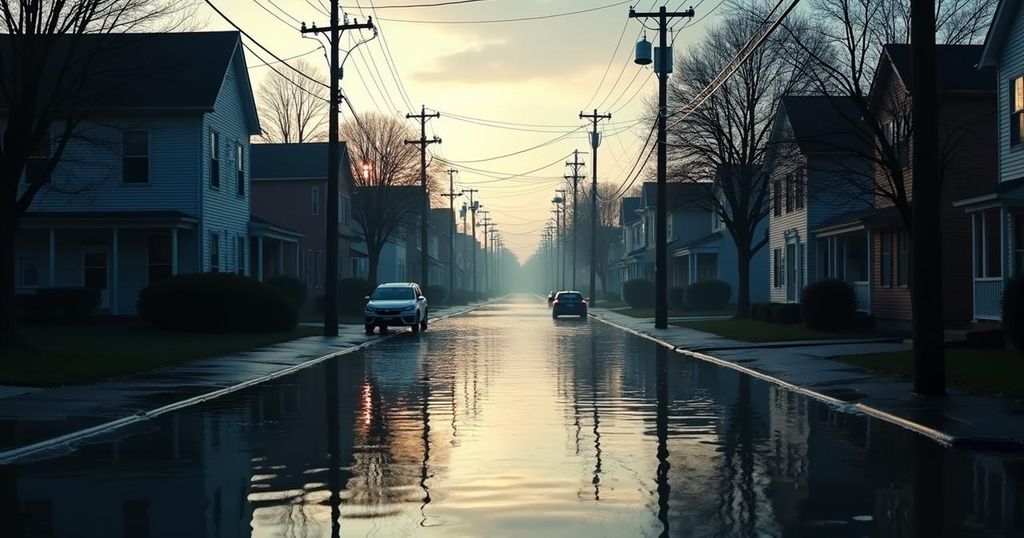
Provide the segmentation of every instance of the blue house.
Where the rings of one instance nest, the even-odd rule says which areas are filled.
[[[213,271],[248,273],[250,223],[250,136],[261,132],[240,38],[237,32],[96,35],[81,36],[78,47],[104,50],[96,56],[95,105],[67,142],[66,150],[22,220],[17,238],[16,285],[21,293],[38,287],[83,286],[100,290],[102,310],[112,314],[134,314],[138,293],[150,283],[177,273]],[[50,145],[57,141],[62,125],[54,125]],[[52,146],[40,147],[40,155],[49,157]],[[26,174],[38,173],[30,160]]]

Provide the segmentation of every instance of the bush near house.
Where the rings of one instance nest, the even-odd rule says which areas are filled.
[[[439,285],[427,285],[423,291],[424,295],[427,299],[429,304],[439,305],[444,303],[447,297],[446,288]]]
[[[686,297],[686,287],[672,287],[669,291],[668,298],[670,307],[678,309],[684,308]]]
[[[689,310],[708,310],[721,309],[728,305],[729,299],[731,295],[731,286],[726,282],[719,280],[707,280],[693,283],[686,287],[685,296],[685,308]]]
[[[22,321],[33,323],[82,323],[91,321],[100,303],[100,291],[81,287],[55,287],[53,288],[39,288],[32,294],[17,295],[16,300],[16,308]]]
[[[774,303],[766,302],[761,302],[751,304],[751,318],[758,321],[767,322],[772,322],[771,313]]]
[[[165,329],[215,333],[256,333],[290,331],[298,324],[298,310],[290,299],[281,291],[267,284],[245,276],[228,273],[198,273],[178,275],[158,282],[144,289],[139,295],[138,310],[143,319],[154,326]]]
[[[790,325],[800,323],[801,319],[801,308],[799,304],[795,303],[774,303],[771,310],[772,322]]]
[[[846,282],[835,279],[827,279],[812,283],[801,291],[800,314],[808,328],[816,330],[838,330],[852,328],[856,311],[856,297],[853,288]]]
[[[294,276],[278,275],[267,280],[267,284],[279,290],[301,311],[305,306],[307,291],[306,285],[304,281]]]
[[[648,280],[640,279],[628,280],[623,285],[623,295],[626,302],[630,306],[634,308],[653,308],[655,300],[655,288],[654,283]]]
[[[1002,326],[1008,345],[1019,353],[1024,353],[1024,275],[1018,275],[1008,281],[1002,297]]]

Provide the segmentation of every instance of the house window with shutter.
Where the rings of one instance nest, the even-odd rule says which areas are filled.
[[[898,164],[905,168],[908,164],[908,143],[909,133],[908,125],[901,113],[897,112],[893,116],[884,126],[886,140],[891,147]]]
[[[219,145],[219,133],[211,130],[210,135],[210,184],[211,188],[219,188],[220,184],[220,168]]]
[[[242,145],[238,144],[236,147],[236,192],[239,197],[244,197],[246,189],[245,184],[245,160],[244,149]]]
[[[878,282],[881,287],[891,287],[892,283],[893,255],[892,257],[893,243],[893,233],[887,230],[880,233],[880,272]]]
[[[782,288],[782,279],[783,275],[781,257],[781,248],[777,248],[772,251],[773,263],[773,287],[778,288]]]
[[[781,180],[775,180],[773,183],[773,212],[774,216],[781,216],[782,212],[782,190],[782,184]]]
[[[209,263],[211,272],[219,272],[221,267],[220,258],[220,238],[219,234],[211,232],[210,234]]]
[[[803,209],[805,204],[806,188],[806,176],[804,171],[800,170],[795,173],[795,206],[797,210]]]
[[[149,147],[147,131],[128,131],[122,134],[122,179],[124,183],[148,183],[149,177]]]
[[[1012,97],[1010,125],[1011,131],[1010,142],[1011,146],[1017,146],[1024,143],[1024,76],[1012,79],[1011,84],[1010,93]]]

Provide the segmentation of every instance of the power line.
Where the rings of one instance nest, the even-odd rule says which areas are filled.
[[[395,5],[386,5],[376,9],[416,8],[435,7],[454,5],[474,3],[486,1],[492,1],[490,0],[450,0],[434,3],[413,4]],[[352,9],[352,5],[347,7],[342,6],[343,9]]]
[[[584,126],[580,126],[572,130],[559,136],[536,145],[513,152],[501,155],[494,156],[486,158],[461,161],[448,161],[454,164],[461,165],[465,163],[476,163],[497,160],[518,155],[541,148],[562,140],[586,127]]]
[[[627,4],[633,0],[626,0],[592,8],[552,14],[536,16],[500,19],[478,20],[448,21],[450,20],[417,20],[405,19],[379,18],[379,20],[391,22],[422,24],[481,24],[521,22],[550,19],[587,13],[606,9]]]
[[[286,61],[295,59],[306,56],[315,52],[321,50],[321,47],[317,47],[309,51],[285,58],[282,60]],[[247,69],[253,69],[263,67],[267,67],[275,64],[282,63],[281,61],[275,61],[273,62],[266,62],[256,65],[248,66]]]
[[[326,98],[316,94],[305,88],[297,84],[281,72],[275,68],[272,64],[268,63],[261,57],[248,45],[242,40],[242,46],[256,58],[263,62],[262,66],[268,67],[275,73],[283,79],[305,93],[315,98],[325,101],[330,101]]]

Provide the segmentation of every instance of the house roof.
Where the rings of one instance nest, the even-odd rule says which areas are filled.
[[[1000,0],[996,9],[993,20],[988,30],[980,59],[978,63],[978,67],[994,67],[998,64],[1001,52],[1005,44],[1006,39],[1020,10],[1020,0]]]
[[[944,93],[994,93],[996,89],[996,74],[993,68],[977,68],[983,50],[983,45],[936,45],[938,90]],[[901,80],[904,88],[911,89],[911,48],[909,44],[889,44],[884,46],[871,90],[871,103],[876,104],[881,97],[879,93],[885,86],[889,77],[895,75]]]
[[[784,96],[779,106],[779,117],[785,115],[793,132],[793,140],[804,153],[823,152],[864,151],[868,143],[864,135],[868,132],[863,124],[862,116],[852,98],[839,96]]]
[[[251,144],[251,172],[253,180],[292,180],[327,179],[327,166],[328,142],[305,142],[303,143],[291,143]],[[343,178],[347,178],[349,186],[353,183],[346,144],[341,142],[339,148],[339,170]]]
[[[675,253],[680,253],[687,250],[710,246],[722,239],[722,232],[717,231],[697,239],[686,244],[681,245],[677,247]]]
[[[639,215],[636,214],[636,210],[640,209],[641,201],[640,197],[627,197],[622,199],[620,207],[620,211],[619,220],[620,226],[626,226],[639,220]]]
[[[39,37],[16,37],[8,34],[0,35],[0,66],[14,64],[9,58],[19,53],[27,39],[51,39],[53,48],[45,69],[43,86],[60,102],[90,103],[96,112],[212,112],[233,59],[237,59],[236,71],[244,95],[242,99],[248,116],[250,133],[256,134],[260,132],[255,104],[238,31],[208,32],[97,34],[71,35]],[[84,79],[85,85],[80,92],[70,92],[68,85]],[[0,112],[8,106],[0,94]],[[69,82],[58,82],[58,75],[64,75]],[[75,69],[88,70],[75,73]]]
[[[249,229],[251,234],[256,237],[265,236],[274,237],[286,240],[294,241],[305,236],[305,234],[279,225],[256,215],[252,215],[250,221]]]
[[[682,206],[708,194],[708,185],[692,182],[671,182],[666,183],[668,208],[670,210]],[[655,206],[657,195],[657,182],[645,182],[643,185],[641,207],[650,208]]]
[[[819,234],[827,232],[833,232],[855,226],[864,226],[869,228],[894,223],[899,219],[899,213],[895,207],[890,206],[879,208],[873,207],[844,213],[830,219],[814,229],[809,231],[814,234]]]

